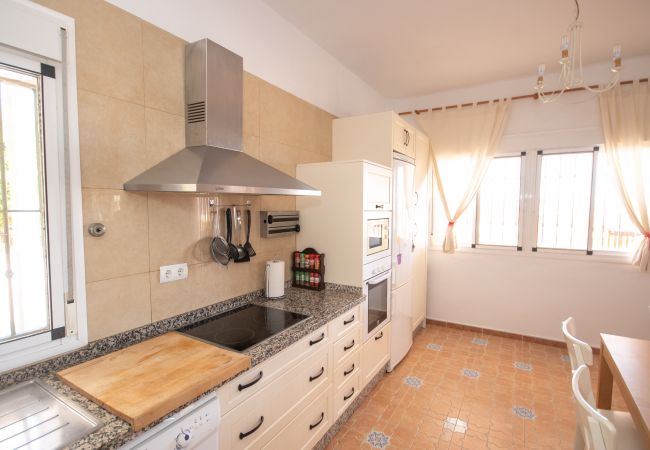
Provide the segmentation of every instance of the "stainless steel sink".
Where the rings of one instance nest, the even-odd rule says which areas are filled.
[[[0,450],[14,450],[59,449],[71,444],[102,426],[100,421],[59,394],[53,391],[38,380],[34,380],[16,385],[0,392]]]

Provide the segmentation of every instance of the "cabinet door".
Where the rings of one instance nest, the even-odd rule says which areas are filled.
[[[363,184],[364,210],[369,211],[380,211],[385,210],[390,211],[392,206],[391,198],[392,196],[392,190],[391,185],[392,173],[391,169],[372,164],[364,163]]]
[[[413,255],[413,292],[412,315],[412,328],[415,329],[426,317],[427,279],[427,260],[428,234],[430,194],[429,147],[429,139],[422,132],[417,132],[415,141],[416,157],[415,179],[414,238],[415,249]]]
[[[384,366],[388,362],[390,355],[391,327],[390,322],[370,336],[361,349],[361,382],[360,389],[363,389]]]
[[[415,149],[416,132],[414,128],[398,117],[396,117],[393,122],[393,149],[412,158],[416,158]]]

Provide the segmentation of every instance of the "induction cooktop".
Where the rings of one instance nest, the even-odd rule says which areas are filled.
[[[180,329],[179,332],[225,347],[238,351],[243,351],[288,328],[309,317],[308,316],[274,308],[249,304]]]

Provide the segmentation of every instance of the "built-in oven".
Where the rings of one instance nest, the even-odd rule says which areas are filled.
[[[363,315],[364,341],[368,339],[371,335],[385,324],[390,321],[391,313],[391,261],[390,257],[386,257],[371,263],[364,265],[364,274],[363,293],[366,297],[363,306]]]
[[[390,251],[391,213],[382,211],[380,212],[364,212],[364,264],[376,261],[390,255]]]

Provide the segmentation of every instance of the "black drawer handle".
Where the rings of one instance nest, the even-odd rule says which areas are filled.
[[[344,346],[344,351],[346,351],[354,347],[355,343],[355,340],[353,340],[351,344],[348,346]]]
[[[353,363],[350,369],[349,369],[345,371],[344,371],[343,375],[346,376],[353,372],[355,368],[355,364]]]
[[[324,331],[321,335],[321,337],[313,341],[311,339],[309,342],[310,346],[314,345],[322,341],[325,337]]]
[[[324,373],[324,367],[321,367],[321,369],[320,373],[314,376],[311,376],[309,377],[309,381],[312,382],[317,379],[321,377]]]
[[[259,423],[252,429],[246,432],[240,432],[239,437],[240,440],[244,440],[243,439],[257,431],[262,425],[264,421],[264,416],[261,416],[260,419]]]
[[[263,377],[263,373],[264,372],[260,371],[258,377],[254,380],[249,383],[245,384],[239,384],[238,386],[238,390],[241,391],[250,387],[254,385],[259,382],[262,378]]]
[[[353,396],[355,391],[354,387],[352,387],[351,393],[348,395],[343,397],[343,400],[346,401]]]
[[[353,322],[354,322],[355,319],[355,315],[354,315],[348,320],[344,320],[343,325],[347,325]]]
[[[382,338],[383,338],[383,330],[379,335],[375,336],[374,339],[376,341]]]
[[[311,424],[309,425],[309,429],[312,430],[320,425],[324,419],[324,412],[322,412],[320,418],[315,424]]]
[[[376,209],[383,209],[384,207],[383,205],[377,204],[375,206]]]

